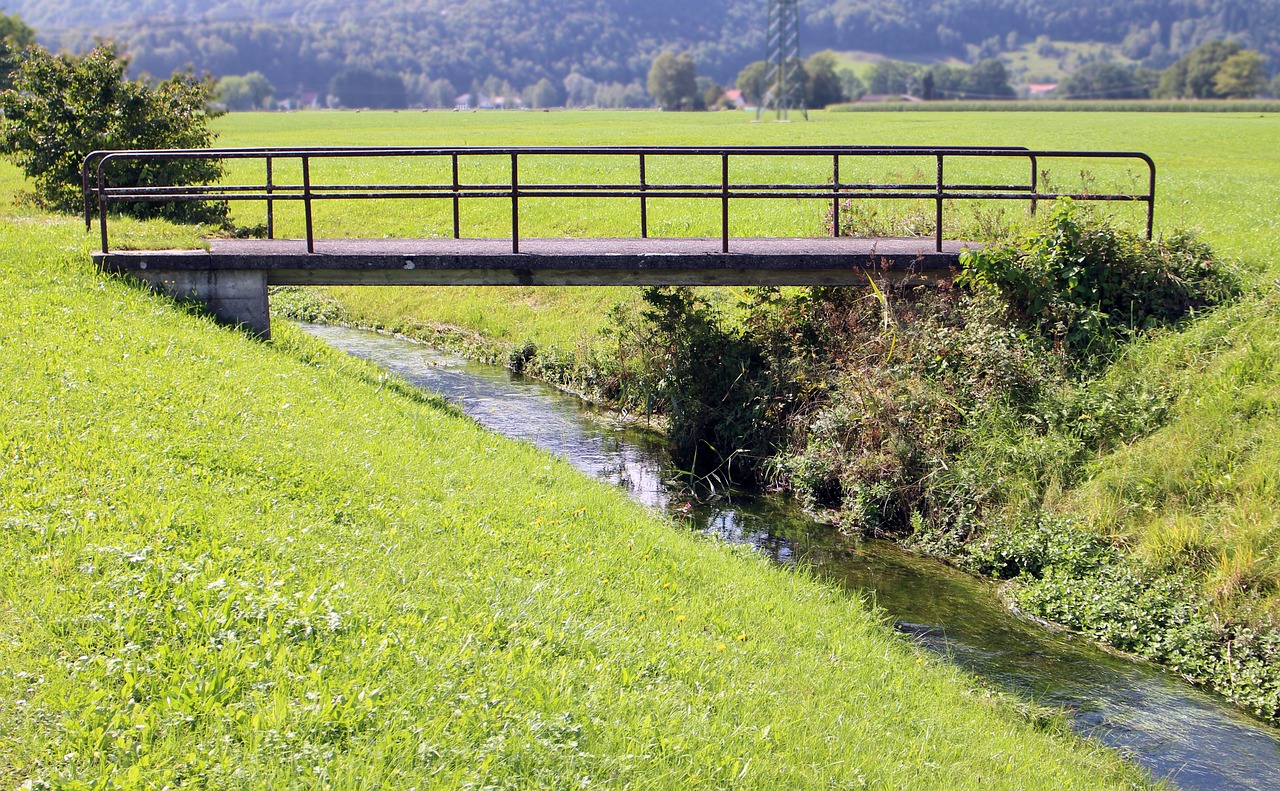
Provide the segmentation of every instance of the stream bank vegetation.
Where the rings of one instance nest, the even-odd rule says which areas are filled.
[[[0,412],[0,785],[35,789],[244,788],[563,788],[602,785],[633,788],[1049,788],[1144,787],[1149,780],[1110,751],[1066,733],[1061,718],[1024,714],[893,632],[867,603],[754,555],[677,530],[618,491],[531,447],[492,435],[431,397],[280,322],[269,344],[219,326],[203,313],[91,268],[92,242],[78,220],[13,203],[18,171],[0,166]]]

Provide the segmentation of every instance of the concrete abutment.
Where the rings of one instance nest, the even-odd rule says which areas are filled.
[[[271,335],[267,272],[260,270],[168,270],[134,269],[130,274],[148,283],[156,291],[177,299],[192,299],[205,304],[219,322],[239,327],[262,339],[269,339]]]

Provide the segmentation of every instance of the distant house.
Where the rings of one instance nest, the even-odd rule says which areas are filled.
[[[1029,98],[1042,98],[1059,87],[1059,83],[1031,83],[1027,85]]]
[[[746,105],[746,101],[741,90],[735,89],[729,89],[724,92],[724,99],[731,103],[737,108],[741,109]]]

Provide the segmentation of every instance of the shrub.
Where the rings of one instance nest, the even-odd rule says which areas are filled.
[[[1050,228],[1018,242],[965,252],[962,257],[963,269],[956,282],[979,292],[997,293],[1008,305],[1011,318],[1046,338],[1072,359],[1074,368],[1088,367],[1136,332],[1174,324],[1199,309],[1225,302],[1239,293],[1239,278],[1232,268],[1216,260],[1208,247],[1188,234],[1175,234],[1171,238],[1149,241],[1097,218],[1085,223],[1076,204],[1065,198],[1055,205]]]
[[[0,148],[34,183],[39,204],[59,211],[79,211],[83,205],[81,168],[84,157],[94,150],[196,148],[208,147],[216,135],[208,128],[210,87],[189,74],[178,74],[156,85],[126,79],[127,60],[119,56],[113,44],[104,43],[82,57],[54,55],[39,47],[28,48],[12,89],[1,94]],[[221,163],[210,160],[185,160],[153,163],[123,162],[111,169],[111,184],[134,186],[214,183],[222,174]],[[153,203],[116,204],[121,211],[141,217],[159,216],[178,221],[226,222],[226,205],[197,202]]]

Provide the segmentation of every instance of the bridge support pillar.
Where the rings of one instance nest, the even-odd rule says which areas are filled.
[[[177,299],[191,299],[205,303],[219,322],[239,327],[262,339],[270,339],[270,319],[266,270],[159,270],[141,269],[132,271],[133,275],[149,283],[154,290]]]

